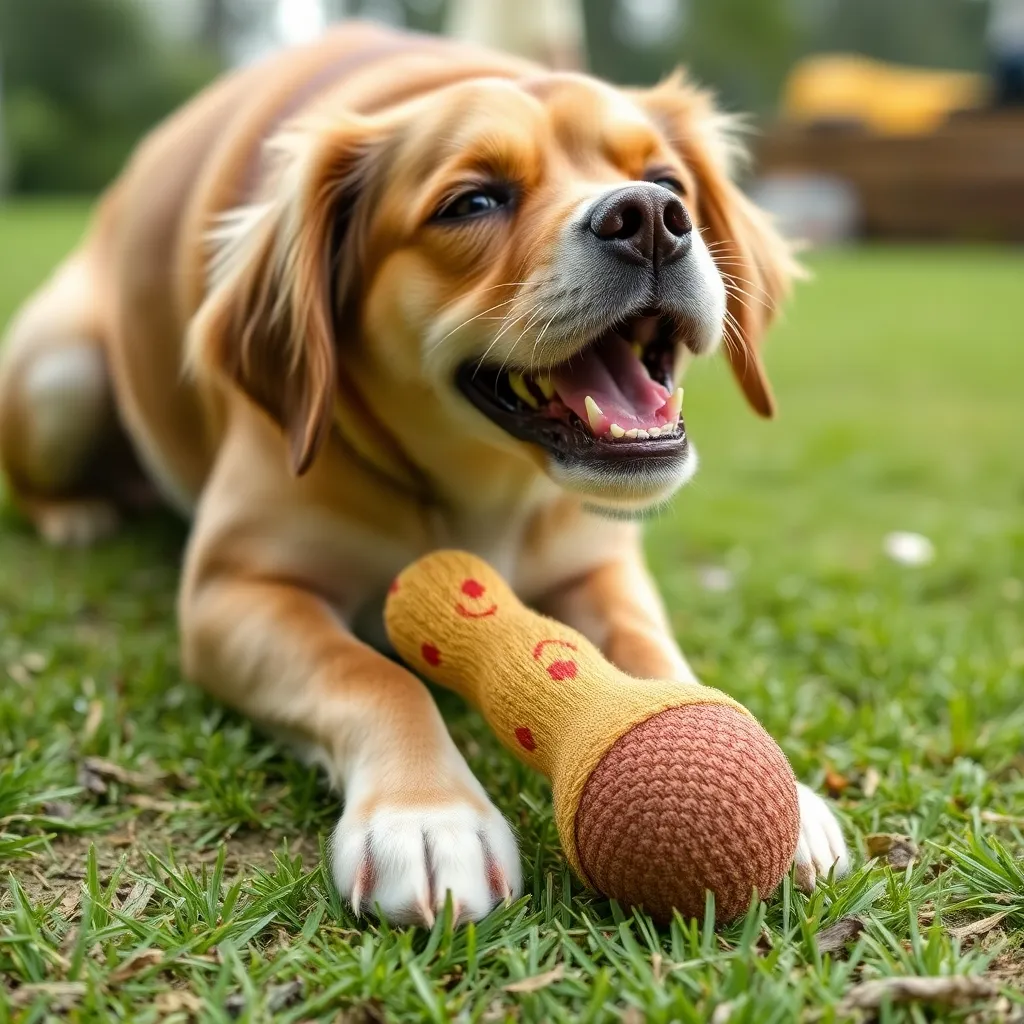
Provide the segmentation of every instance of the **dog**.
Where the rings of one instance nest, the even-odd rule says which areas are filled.
[[[151,483],[164,501],[191,519],[178,605],[184,672],[213,695],[299,747],[345,795],[331,847],[333,880],[357,912],[377,907],[395,922],[430,924],[449,891],[459,919],[478,919],[522,890],[515,836],[457,750],[425,685],[380,650],[380,605],[391,579],[415,557],[438,547],[462,547],[486,557],[529,603],[585,633],[619,668],[638,676],[692,680],[642,556],[637,516],[667,500],[694,474],[698,459],[681,414],[680,378],[689,360],[724,346],[736,378],[754,412],[771,416],[774,401],[759,351],[762,337],[797,268],[785,243],[730,179],[740,153],[731,126],[708,94],[678,75],[649,90],[628,90],[459,42],[354,23],[329,31],[319,42],[225,76],[148,136],[98,206],[85,240],[13,320],[0,365],[0,457],[13,501],[51,544],[86,544],[110,534]],[[823,800],[802,786],[797,878],[805,886],[848,863],[840,828]]]

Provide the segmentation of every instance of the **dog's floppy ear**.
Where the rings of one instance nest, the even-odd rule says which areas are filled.
[[[329,434],[332,422],[337,373],[336,330],[340,309],[353,290],[367,218],[367,204],[361,200],[383,144],[380,129],[366,119],[349,117],[342,123],[293,125],[275,137],[268,147],[269,181],[263,200],[230,212],[210,235],[214,246],[210,288],[190,329],[189,355],[193,368],[218,374],[235,384],[280,425],[286,437],[292,471],[299,476],[307,470]]]
[[[726,351],[734,374],[750,406],[763,417],[773,417],[776,404],[759,350],[779,303],[787,296],[793,279],[804,274],[790,248],[765,215],[741,191],[731,177],[746,155],[735,134],[735,119],[718,111],[712,94],[689,83],[683,74],[678,72],[654,88],[637,96],[693,173],[697,183],[695,219],[727,286],[729,315],[725,333]]]

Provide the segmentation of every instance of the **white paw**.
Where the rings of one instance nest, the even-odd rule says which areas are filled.
[[[449,804],[430,806],[379,806],[364,812],[346,809],[334,832],[331,857],[334,882],[358,915],[362,911],[373,913],[378,906],[388,922],[432,926],[436,915],[444,909],[447,891],[451,891],[455,920],[480,920],[499,902],[514,899],[522,890],[521,869],[516,841],[507,822],[493,805],[454,800]]]
[[[835,878],[847,873],[850,867],[849,857],[839,824],[830,808],[822,797],[804,785],[798,783],[798,796],[800,815],[800,834],[795,860],[797,884],[807,893],[814,890],[818,877],[825,877],[835,865]]]
[[[39,508],[34,515],[35,524],[42,538],[50,545],[56,547],[86,547],[110,537],[117,532],[120,522],[119,513],[113,505],[102,501],[89,501],[83,500],[52,504]]]

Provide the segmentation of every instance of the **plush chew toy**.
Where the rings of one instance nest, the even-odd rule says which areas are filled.
[[[428,555],[407,568],[392,585],[385,611],[387,631],[399,655],[420,674],[461,694],[478,707],[504,744],[552,780],[556,821],[564,850],[575,871],[592,887],[629,905],[640,905],[662,921],[677,907],[686,917],[703,914],[706,889],[714,892],[719,922],[744,913],[754,888],[764,897],[774,890],[792,862],[798,839],[799,817],[794,775],[782,751],[746,709],[722,693],[700,684],[632,678],[610,665],[592,644],[567,626],[526,609],[499,575],[481,559],[463,552],[443,551]]]

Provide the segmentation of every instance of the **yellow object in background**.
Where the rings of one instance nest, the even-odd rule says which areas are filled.
[[[837,54],[811,57],[798,63],[788,77],[783,94],[782,110],[787,119],[807,124],[834,121],[856,121],[880,135],[920,135],[935,131],[952,113],[981,106],[987,101],[990,86],[986,76],[967,72],[921,69],[889,64],[858,56]]]

